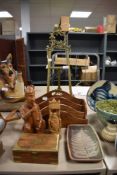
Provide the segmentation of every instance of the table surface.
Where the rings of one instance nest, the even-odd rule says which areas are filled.
[[[103,152],[104,150],[104,161],[102,161],[94,163],[83,163],[75,162],[68,160],[66,155],[65,148],[66,137],[64,136],[65,129],[61,129],[61,135],[59,153],[59,163],[56,165],[45,164],[21,163],[16,163],[13,161],[12,152],[12,148],[18,139],[21,133],[23,122],[22,120],[17,120],[19,121],[14,121],[8,124],[1,136],[1,139],[3,143],[5,151],[3,155],[0,158],[0,174],[17,174],[22,173],[22,174],[26,173],[31,174],[48,174],[46,175],[53,174],[69,174],[94,173],[106,174],[106,166],[110,172],[111,170],[115,172],[117,171],[117,153],[116,153],[114,148],[114,144],[101,141]],[[89,123],[91,123],[97,129],[101,128],[100,122],[97,122],[96,117],[96,113],[92,111],[91,111],[88,106],[88,111],[87,118],[89,119]],[[39,87],[35,86],[36,97],[38,97],[46,93],[46,88],[48,87],[42,87],[44,86]],[[83,96],[82,93],[77,89],[81,88],[78,86],[73,88],[72,87],[73,93],[76,97],[85,99],[86,98],[85,93]],[[64,86],[62,90],[69,92],[68,86]],[[51,90],[55,89],[57,87],[52,87]],[[4,116],[8,113],[2,113]],[[82,87],[82,91],[84,87]]]

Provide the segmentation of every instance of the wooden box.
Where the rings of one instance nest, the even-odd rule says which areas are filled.
[[[107,33],[116,33],[116,16],[114,15],[107,15],[106,19],[105,30]]]
[[[90,60],[89,58],[79,59],[81,58],[77,59],[79,58],[69,58],[70,65],[83,66],[89,66]],[[57,65],[67,65],[67,58],[61,57],[56,57],[55,62],[53,62]]]
[[[97,27],[94,26],[90,27],[86,26],[85,28],[85,32],[94,33],[92,32],[97,33]]]
[[[92,81],[90,80],[95,81],[98,79],[98,71],[97,73],[98,69],[97,71],[97,65],[93,65],[95,66],[89,66],[88,69],[86,69],[82,68],[81,80],[82,80]]]
[[[56,164],[58,163],[58,159],[59,141],[59,134],[43,134],[45,133],[39,134],[23,133],[20,137],[18,141],[13,148],[12,153],[13,153],[13,157],[14,161],[18,162],[29,163],[49,164]]]
[[[15,20],[11,19],[7,19],[3,21],[2,24],[2,35],[15,35]]]
[[[69,25],[70,27],[69,20],[69,16],[61,16],[60,21],[60,26],[62,31],[68,32],[69,30]]]

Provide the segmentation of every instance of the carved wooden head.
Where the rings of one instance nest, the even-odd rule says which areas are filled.
[[[32,107],[32,105],[35,101],[35,89],[33,85],[30,85],[26,87],[25,94],[26,100],[29,106],[30,104]]]
[[[0,61],[0,79],[4,81],[5,83],[6,84],[7,84],[9,88],[14,89],[15,88],[16,78],[16,72],[13,68],[12,61],[12,55],[10,54],[8,54],[7,58],[4,60]]]
[[[56,100],[54,97],[51,102],[50,100],[49,103],[49,110],[52,112],[56,112],[60,111],[60,100]]]

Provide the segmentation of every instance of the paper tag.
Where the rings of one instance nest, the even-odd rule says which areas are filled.
[[[49,57],[48,62],[51,62],[53,60],[50,58]]]
[[[2,91],[6,91],[7,93],[8,89],[7,87],[3,87],[2,90]]]
[[[68,66],[63,66],[63,69],[68,69],[70,67]]]
[[[49,99],[47,98],[49,97],[45,96],[41,98],[43,99],[41,100],[47,101]]]

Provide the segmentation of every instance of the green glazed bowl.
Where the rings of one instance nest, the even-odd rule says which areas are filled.
[[[110,122],[114,124],[117,123],[117,100],[111,99],[107,99],[109,100],[103,100],[96,102],[96,108],[97,116],[103,120],[106,120],[104,121]]]

